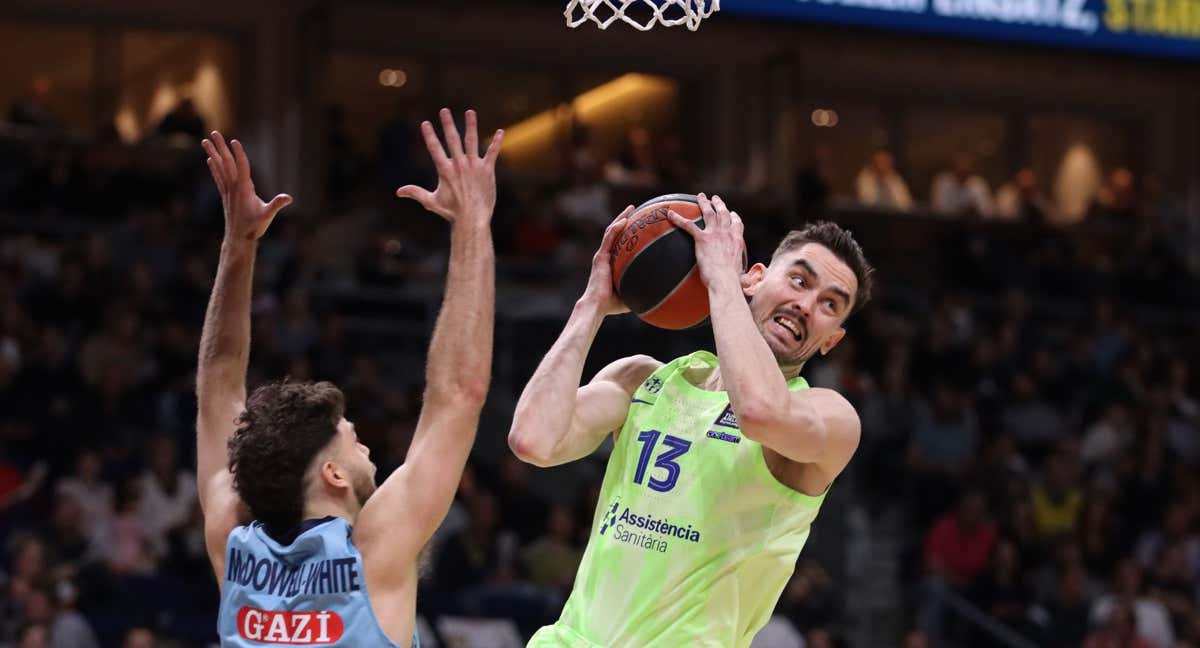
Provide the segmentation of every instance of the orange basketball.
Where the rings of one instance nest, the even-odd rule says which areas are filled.
[[[654,326],[666,329],[684,329],[703,323],[710,315],[706,288],[701,279],[696,263],[694,243],[689,234],[675,227],[667,218],[668,211],[672,210],[704,227],[700,208],[693,194],[668,194],[650,200],[639,206],[631,216],[623,231],[618,234],[612,250],[612,265],[615,290],[625,305],[641,319]]]

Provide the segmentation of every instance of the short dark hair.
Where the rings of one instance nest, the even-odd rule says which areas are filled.
[[[238,418],[238,427],[228,442],[229,462],[234,487],[254,518],[263,523],[272,534],[286,534],[302,522],[306,472],[316,454],[336,436],[338,423],[344,414],[344,394],[330,382],[298,382],[285,379],[260,386],[248,398],[245,410]]]
[[[820,221],[805,225],[802,229],[790,231],[778,245],[771,258],[772,263],[782,254],[800,248],[809,243],[815,243],[826,247],[852,270],[858,282],[858,288],[850,314],[857,312],[870,300],[873,284],[873,277],[875,270],[866,259],[862,248],[849,231],[832,222]]]

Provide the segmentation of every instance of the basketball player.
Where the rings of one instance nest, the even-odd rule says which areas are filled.
[[[588,544],[572,592],[556,625],[541,628],[528,645],[537,647],[606,648],[746,647],[769,618],[790,575],[827,491],[857,449],[861,424],[852,406],[835,391],[809,388],[799,373],[809,357],[832,350],[845,335],[844,320],[869,299],[872,270],[851,235],[832,223],[815,223],[785,236],[767,266],[759,263],[742,273],[742,222],[720,199],[698,196],[706,228],[702,230],[673,211],[668,218],[694,238],[698,267],[707,289],[718,356],[702,350],[664,364],[643,355],[622,358],[605,367],[588,384],[578,387],[587,353],[604,317],[626,310],[613,292],[609,250],[633,209],[628,207],[608,228],[593,260],[590,278],[563,331],[530,380],[520,398],[508,441],[519,458],[543,467],[580,459],[595,450],[610,433],[615,436]]]
[[[503,136],[498,131],[483,157],[479,155],[475,113],[467,111],[465,138],[461,140],[448,110],[441,110],[445,150],[428,121],[421,126],[439,176],[435,192],[407,185],[396,192],[450,221],[450,254],[445,296],[429,349],[423,407],[405,462],[376,490],[369,449],[358,441],[353,423],[346,419],[343,393],[331,383],[276,382],[259,387],[246,398],[245,377],[249,352],[251,288],[257,241],[291,198],[283,194],[264,204],[256,195],[246,154],[235,139],[231,150],[218,132],[203,144],[225,211],[225,232],[217,274],[201,338],[198,373],[198,476],[207,550],[221,588],[218,629],[222,646],[244,647],[269,645],[408,646],[419,643],[414,631],[418,555],[448,511],[473,440],[488,387],[493,341],[494,261],[490,224],[495,198],[494,167]],[[245,510],[253,521],[242,527]]]

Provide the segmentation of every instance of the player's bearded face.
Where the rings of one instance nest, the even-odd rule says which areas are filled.
[[[355,497],[360,506],[364,505],[376,489],[375,477],[376,467],[369,457],[370,451],[368,447],[359,442],[352,424],[344,419],[339,423],[339,432],[343,441],[342,451],[342,458],[349,474],[351,487]]]
[[[363,506],[373,494],[377,488],[374,477],[374,466],[370,464],[367,469],[356,470],[352,478],[352,487],[356,498],[360,506]]]

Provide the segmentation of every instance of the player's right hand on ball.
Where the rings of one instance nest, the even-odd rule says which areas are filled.
[[[415,200],[428,210],[441,216],[452,223],[468,222],[490,222],[496,199],[495,163],[499,154],[504,132],[498,129],[484,155],[480,156],[478,150],[477,117],[472,109],[465,113],[466,136],[461,139],[449,110],[444,108],[439,112],[446,144],[444,149],[431,124],[428,120],[421,124],[421,130],[438,175],[438,183],[433,193],[415,185],[407,185],[397,189],[396,196]]]
[[[624,313],[629,311],[616,294],[612,269],[613,247],[619,234],[627,223],[629,217],[636,209],[631,205],[624,209],[606,229],[598,251],[594,254],[588,283],[581,301],[586,301],[596,304],[604,315]]]

